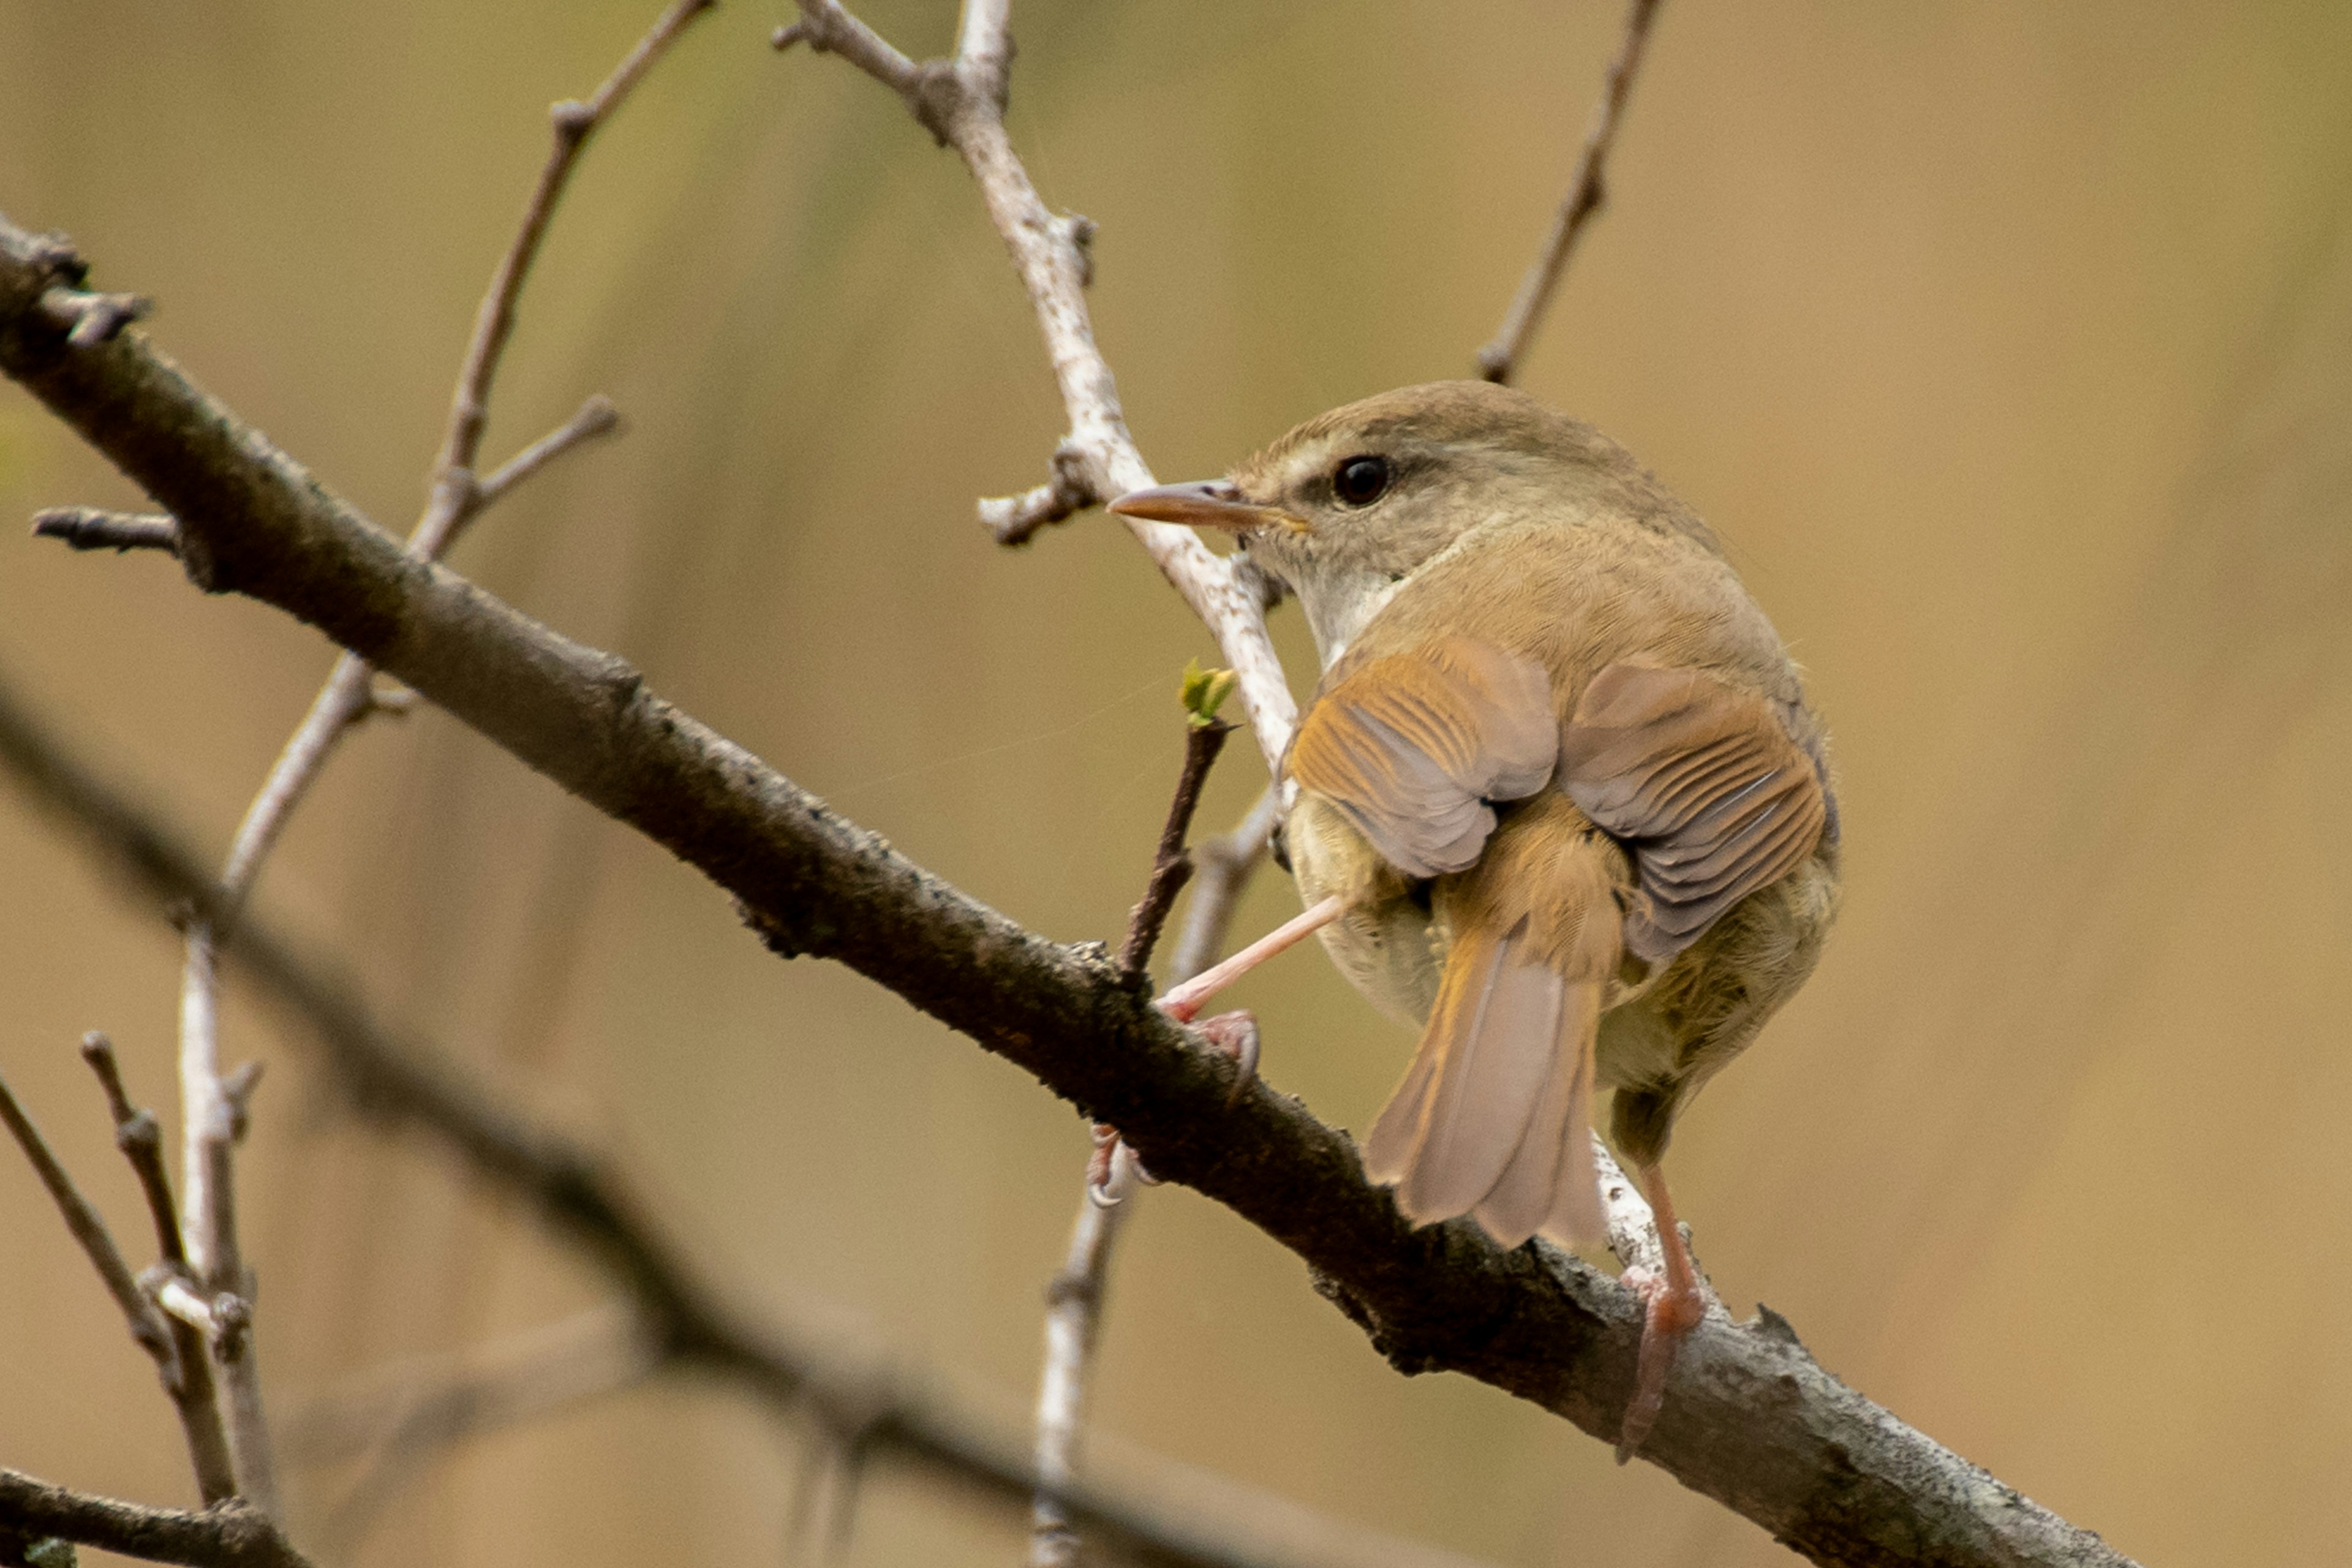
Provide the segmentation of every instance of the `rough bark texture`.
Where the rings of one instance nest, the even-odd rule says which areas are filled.
[[[307,1560],[286,1542],[264,1513],[241,1500],[228,1499],[200,1512],[147,1507],[71,1491],[13,1470],[0,1469],[0,1516],[24,1534],[50,1536],[152,1561],[188,1564],[200,1568],[310,1568]]]
[[[746,752],[654,695],[626,661],[566,639],[444,568],[418,560],[184,376],[135,331],[77,346],[39,302],[44,292],[78,284],[49,250],[0,221],[0,369],[32,391],[179,520],[188,574],[207,591],[246,594],[286,610],[413,687],[590,804],[637,827],[726,889],[772,950],[843,962],[1025,1069],[1093,1117],[1117,1124],[1156,1174],[1192,1185],[1254,1222],[1307,1262],[1318,1285],[1402,1372],[1459,1371],[1534,1402],[1610,1440],[1631,1388],[1640,1312],[1631,1293],[1600,1272],[1538,1244],[1504,1253],[1465,1221],[1415,1231],[1364,1177],[1353,1143],[1290,1098],[1254,1084],[1229,1108],[1234,1065],[1160,1015],[1098,947],[1051,943],[931,876]],[[2122,1556],[1917,1433],[1823,1372],[1775,1319],[1744,1326],[1717,1316],[1694,1331],[1643,1458],[1735,1509],[1816,1562],[1857,1564],[2124,1564]]]

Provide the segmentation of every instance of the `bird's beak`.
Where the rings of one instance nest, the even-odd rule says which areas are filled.
[[[1219,479],[1161,486],[1129,492],[1110,503],[1109,510],[1126,516],[1202,528],[1213,528],[1239,534],[1276,525],[1291,531],[1306,531],[1306,521],[1281,509],[1248,502],[1232,481]]]

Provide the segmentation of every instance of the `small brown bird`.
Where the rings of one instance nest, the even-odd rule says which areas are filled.
[[[1303,605],[1325,668],[1284,763],[1297,787],[1285,834],[1307,913],[1162,1002],[1182,1019],[1234,973],[1315,930],[1349,980],[1383,1011],[1424,1026],[1417,1055],[1366,1140],[1366,1165],[1416,1224],[1468,1214],[1506,1247],[1540,1234],[1570,1247],[1601,1242],[1605,1229],[1590,1133],[1596,1080],[1615,1089],[1611,1135],[1657,1212],[1667,1277],[1632,1279],[1647,1302],[1636,1390],[1623,1421],[1620,1457],[1638,1447],[1660,1409],[1675,1349],[1704,1309],[1659,1164],[1678,1112],[1811,973],[1837,904],[1839,832],[1823,731],[1781,641],[1699,520],[1612,440],[1517,392],[1479,381],[1408,387],[1338,409],[1300,426],[1220,480],[1139,490],[1112,504],[1131,516],[1225,530]]]

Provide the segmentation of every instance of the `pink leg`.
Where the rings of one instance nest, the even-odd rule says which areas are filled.
[[[1157,1001],[1160,1009],[1180,1023],[1191,1023],[1209,998],[1254,968],[1331,922],[1348,908],[1348,900],[1335,894],[1221,963],[1173,988]]]
[[[1636,1177],[1654,1211],[1664,1253],[1665,1276],[1662,1281],[1645,1276],[1633,1282],[1644,1298],[1645,1314],[1634,1392],[1622,1420],[1615,1457],[1622,1465],[1640,1448],[1662,1410],[1668,1375],[1683,1339],[1704,1319],[1705,1304],[1694,1264],[1682,1236],[1662,1172],[1656,1165],[1643,1165]]]

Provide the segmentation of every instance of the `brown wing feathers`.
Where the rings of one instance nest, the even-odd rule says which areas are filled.
[[[1739,900],[1790,873],[1813,850],[1826,821],[1826,795],[1819,772],[1765,698],[1696,672],[1621,664],[1608,666],[1589,683],[1563,732],[1559,784],[1594,822],[1633,846],[1641,895],[1626,916],[1626,949],[1653,963],[1673,958]]]
[[[1366,1163],[1376,1179],[1396,1182],[1400,1206],[1418,1222],[1472,1213],[1496,1239],[1512,1245],[1538,1231],[1571,1244],[1599,1240],[1603,1224],[1590,1143],[1597,1020],[1622,951],[1658,963],[1682,952],[1734,903],[1793,870],[1820,839],[1828,809],[1822,776],[1766,699],[1696,672],[1612,664],[1592,679],[1565,725],[1554,723],[1548,678],[1528,661],[1459,639],[1447,639],[1351,669],[1311,708],[1288,762],[1292,777],[1339,808],[1382,858],[1411,879],[1433,879],[1434,911],[1451,941],[1438,992],[1415,1061],[1367,1138]],[[1497,823],[1494,802],[1523,801]]]
[[[1475,861],[1496,821],[1489,801],[1515,800],[1537,793],[1550,777],[1559,745],[1548,679],[1535,664],[1482,645],[1447,637],[1413,651],[1367,661],[1319,696],[1304,721],[1286,766],[1293,779],[1335,804],[1383,858],[1410,877],[1427,878],[1465,869]]]

